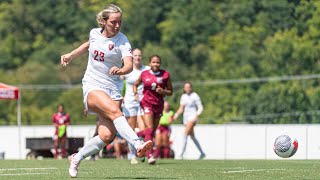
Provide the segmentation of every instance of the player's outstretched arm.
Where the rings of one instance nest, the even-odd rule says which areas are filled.
[[[179,116],[179,115],[183,113],[184,109],[185,106],[182,104],[181,103],[178,109],[174,115],[173,118],[175,121]]]
[[[89,41],[88,41],[84,43],[77,48],[72,51],[72,52],[65,54],[61,56],[61,63],[64,67],[65,66],[73,59],[87,52],[88,52],[89,45]]]

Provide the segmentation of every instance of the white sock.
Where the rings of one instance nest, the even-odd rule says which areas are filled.
[[[130,160],[134,158],[136,158],[136,151],[135,147],[128,143],[128,150],[129,148],[128,157],[129,161]]]
[[[87,142],[84,147],[82,147],[80,151],[73,157],[80,162],[81,161],[87,157],[91,155],[96,153],[102,149],[106,146],[106,143],[103,142],[99,136],[100,135],[98,135],[94,137]]]
[[[182,150],[180,156],[181,157],[182,157],[185,151],[187,145],[187,141],[188,135],[185,135],[184,133],[182,140]]]
[[[136,149],[141,145],[141,142],[138,136],[137,135],[129,125],[125,117],[123,116],[119,116],[121,117],[116,118],[113,122],[115,126],[116,129],[122,138],[123,138]]]
[[[200,152],[202,156],[204,153],[198,141],[195,136],[191,136],[191,138]]]

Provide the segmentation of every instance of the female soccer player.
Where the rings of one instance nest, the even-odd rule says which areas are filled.
[[[54,157],[56,160],[59,156],[58,157],[59,151],[58,152],[59,147],[59,143],[60,145],[61,151],[61,155],[62,157],[66,157],[66,150],[67,132],[67,127],[70,123],[70,118],[69,114],[65,113],[64,110],[64,106],[61,104],[59,104],[57,108],[57,112],[53,114],[52,118],[52,122],[55,127],[55,133],[53,137],[55,153],[54,151]]]
[[[88,65],[82,81],[83,87],[83,91],[84,103],[86,110],[89,114],[98,114],[99,118],[99,125],[98,136],[91,138],[78,153],[74,154],[69,157],[70,165],[68,174],[72,177],[77,177],[79,164],[85,158],[99,151],[114,139],[116,131],[128,142],[136,148],[138,157],[144,156],[146,151],[154,146],[152,141],[142,142],[128,124],[120,109],[122,102],[121,90],[123,83],[119,75],[129,74],[132,70],[132,54],[131,46],[126,36],[120,32],[122,12],[118,6],[111,4],[97,14],[96,19],[101,28],[95,28],[90,31],[89,40],[71,52],[61,56],[61,64],[65,66],[73,59],[89,51]]]
[[[192,84],[190,82],[186,82],[184,85],[184,95],[183,93],[180,99],[180,104],[179,108],[175,114],[174,117],[175,121],[179,116],[179,115],[183,113],[183,122],[185,126],[185,128],[182,145],[183,143],[182,151],[179,157],[180,158],[182,158],[186,148],[187,142],[187,137],[190,135],[191,138],[197,147],[200,152],[200,156],[199,159],[203,159],[205,156],[205,154],[202,149],[199,143],[194,134],[194,127],[196,124],[198,120],[198,116],[202,113],[203,109],[203,106],[200,98],[196,92],[193,92],[192,88]]]
[[[142,94],[143,84],[139,85],[137,93],[139,94],[140,99],[136,99],[136,98],[133,92],[133,86],[136,81],[140,75],[142,71],[147,70],[151,69],[150,68],[149,66],[145,66],[141,63],[142,57],[142,53],[140,49],[134,49],[133,52],[133,68],[132,72],[121,77],[126,81],[125,88],[125,94],[123,104],[123,112],[130,126],[133,130],[136,128],[138,119],[140,122],[142,119],[143,112],[142,111],[139,103],[142,97]],[[135,149],[132,145],[128,144],[129,149],[128,158],[131,162],[131,164],[138,164],[138,161],[135,154],[136,154]],[[140,128],[140,130],[144,130],[142,129]]]
[[[170,109],[170,105],[168,101],[165,101],[164,104],[164,108],[162,116],[160,119],[159,125],[155,133],[155,146],[156,144],[155,158],[161,157],[161,154],[163,154],[163,158],[169,158],[170,156],[170,143],[169,138],[170,140],[170,134],[171,130],[170,129],[170,125],[173,121],[174,111]]]
[[[143,71],[138,79],[135,83],[133,87],[133,91],[137,99],[139,98],[138,91],[138,86],[142,83],[144,84],[143,93],[143,97],[140,104],[144,113],[143,118],[144,123],[146,127],[145,132],[145,140],[148,141],[152,140],[154,137],[154,133],[159,123],[160,118],[162,115],[164,99],[165,95],[172,95],[172,84],[169,72],[160,68],[161,60],[160,56],[156,55],[149,56],[149,62],[150,70]],[[153,155],[153,149],[149,149],[146,154],[148,158],[148,164],[155,164],[156,161]]]

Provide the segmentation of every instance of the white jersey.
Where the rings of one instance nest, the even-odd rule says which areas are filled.
[[[133,68],[133,71],[125,76],[126,82],[126,86],[125,97],[124,102],[127,107],[131,106],[133,107],[140,106],[139,101],[137,101],[135,100],[135,96],[133,92],[133,86],[135,82],[136,82],[140,75],[144,70],[149,70],[150,68],[151,67],[142,65],[140,69],[137,69]],[[139,96],[139,100],[141,100],[143,96],[142,92],[143,90],[143,84],[140,84],[138,87],[137,92]]]
[[[186,93],[181,96],[180,103],[182,105],[184,105],[183,120],[185,122],[191,120],[189,119],[193,119],[196,115],[200,115],[201,114],[203,110],[203,106],[201,100],[199,96],[196,92],[192,92],[190,95],[186,94]]]
[[[120,32],[112,38],[108,38],[102,35],[102,28],[95,28],[90,31],[89,44],[89,55],[87,68],[82,81],[83,84],[89,84],[95,86],[103,87],[115,91],[121,91],[123,83],[119,75],[110,75],[109,72],[110,68],[115,67],[122,68],[123,58],[127,56],[132,56],[131,46],[126,36]]]

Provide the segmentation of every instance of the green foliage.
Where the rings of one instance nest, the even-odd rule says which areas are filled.
[[[142,0],[132,1],[120,0],[115,3],[123,9],[123,22],[122,31],[128,36],[133,48],[143,49],[143,63],[148,65],[148,57],[154,53],[162,57],[162,67],[170,72],[174,87],[174,95],[167,97],[173,109],[178,108],[183,82],[190,81],[194,83],[195,90],[201,96],[205,109],[200,118],[202,123],[319,123],[320,92],[318,79],[252,83],[231,83],[221,84],[213,82],[234,79],[320,74],[319,54],[320,48],[320,1],[280,0],[238,0],[218,1],[202,0],[156,1]],[[0,82],[22,87],[22,124],[51,124],[51,117],[59,103],[65,104],[66,110],[71,116],[72,124],[94,124],[95,116],[83,117],[82,88],[62,89],[51,89],[24,88],[29,84],[64,84],[71,85],[80,84],[87,64],[87,55],[77,58],[66,68],[60,66],[60,56],[79,46],[83,42],[88,40],[89,31],[97,26],[95,15],[107,4],[116,2],[111,0],[106,1],[86,0],[77,1],[59,0],[32,0],[9,0],[0,2]],[[0,101],[0,125],[16,124],[16,101]]]
[[[293,111],[303,111],[307,110],[310,103],[307,101],[307,97],[303,89],[301,88],[299,83],[274,84],[272,83],[270,84],[262,85],[258,92],[250,99],[248,99],[250,102],[244,104],[248,105],[243,107],[244,111],[248,114],[260,114],[263,116],[258,119],[249,119],[249,123],[270,123],[268,124],[277,123],[302,123],[299,122],[302,117],[297,114],[292,117],[288,118],[285,113]],[[274,115],[270,115],[270,112],[273,112]],[[279,116],[283,114],[285,116]]]
[[[193,47],[199,43],[207,43],[208,36],[215,33],[219,30],[220,26],[219,21],[216,20],[216,16],[213,10],[214,5],[212,1],[194,0],[196,1],[172,1],[170,5],[173,8],[167,14],[167,18],[158,25],[162,33],[161,40],[164,46],[169,47],[176,53],[178,57],[184,57],[183,62],[187,65],[191,65],[199,60],[195,59],[192,61],[190,58],[190,51]],[[205,59],[200,60],[205,61]]]

